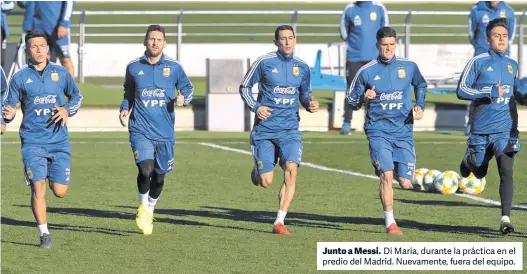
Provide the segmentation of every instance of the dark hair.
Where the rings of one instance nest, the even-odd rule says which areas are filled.
[[[145,39],[148,39],[148,36],[151,31],[158,31],[163,33],[163,38],[165,38],[165,28],[163,26],[157,25],[150,25],[147,30],[146,32]]]
[[[488,24],[486,28],[486,33],[487,37],[490,37],[491,32],[495,27],[499,27],[499,26],[503,27],[508,30],[507,28],[509,24],[507,19],[505,18],[497,18],[492,20],[488,23]]]
[[[275,40],[278,41],[279,39],[279,32],[283,30],[290,30],[293,34],[294,37],[295,35],[295,33],[293,27],[289,25],[281,25],[276,28],[274,36]]]
[[[379,29],[376,34],[376,38],[377,42],[384,38],[388,38],[390,37],[397,38],[397,36],[396,32],[393,28],[389,27],[383,27]]]
[[[35,31],[28,31],[25,36],[24,40],[26,45],[28,45],[30,40],[34,38],[42,37],[43,38],[47,41],[47,36],[43,32]]]

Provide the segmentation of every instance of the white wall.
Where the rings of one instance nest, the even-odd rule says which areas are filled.
[[[415,44],[410,47],[410,59],[418,64],[425,78],[439,78],[447,77],[456,72],[461,72],[467,61],[473,54],[472,46],[464,44]],[[206,76],[206,58],[230,59],[248,59],[254,60],[259,56],[275,50],[275,46],[271,43],[263,44],[256,43],[244,44],[238,43],[234,44],[183,44],[181,50],[181,62],[189,76]],[[132,60],[142,55],[144,51],[144,46],[139,43],[136,44],[86,44],[84,60],[85,76],[114,77],[124,77],[126,65]],[[332,62],[335,67],[338,58],[337,47],[333,47],[328,50],[327,44],[297,44],[296,54],[313,67],[318,48],[323,51],[322,66],[329,66],[329,59],[328,52],[330,53]],[[176,58],[176,46],[171,44],[165,50],[166,55]],[[78,45],[74,44],[71,49],[72,57],[76,64],[78,59]],[[517,59],[517,45],[513,45],[511,49],[512,58]],[[523,65],[523,77],[527,76],[527,60]],[[527,52],[527,46],[524,46],[524,52]]]

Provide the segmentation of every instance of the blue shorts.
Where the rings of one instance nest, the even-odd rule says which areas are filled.
[[[280,160],[280,167],[285,168],[285,163],[289,161],[300,165],[302,156],[303,146],[301,140],[301,133],[298,131],[293,131],[286,134],[277,134],[277,138],[265,139],[261,139],[255,136],[256,132],[252,132],[250,140],[252,153],[254,159],[255,171],[259,174],[267,173],[273,170],[279,158]]]
[[[70,36],[71,29],[68,29],[68,35],[64,37],[59,39],[57,36],[57,32],[56,31],[52,33],[52,34],[49,38],[50,54],[52,54],[52,56],[61,58],[66,57],[71,57],[70,54],[70,45],[71,41]]]
[[[148,159],[155,160],[155,170],[157,174],[165,174],[169,172],[173,169],[174,163],[174,141],[157,141],[148,139],[147,137],[140,133],[130,133],[130,142],[133,152],[136,164]]]
[[[413,141],[405,141],[391,140],[379,137],[369,138],[369,144],[370,158],[376,174],[378,176],[382,173],[392,170],[397,176],[409,179],[413,179],[416,158],[415,153],[414,145]]]
[[[67,185],[70,184],[71,168],[71,151],[69,143],[64,144],[56,145],[48,145],[44,146],[38,145],[23,145],[21,150],[22,158],[24,166],[26,183],[28,185],[47,178],[49,181]]]
[[[506,153],[517,154],[520,150],[519,138],[510,138],[510,132],[502,132],[504,133],[488,134],[484,135],[476,134],[471,134],[467,141],[467,148],[465,156],[475,168],[487,165],[493,156],[498,157]]]

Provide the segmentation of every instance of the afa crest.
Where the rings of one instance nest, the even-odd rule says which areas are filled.
[[[506,11],[505,10],[501,10],[500,13],[500,18],[506,18]]]
[[[136,150],[134,152],[134,158],[137,160],[139,157],[139,152],[140,151]]]
[[[370,14],[370,19],[373,21],[377,20],[377,16],[376,12],[372,11]]]
[[[513,74],[514,70],[513,72],[513,68],[511,64],[509,63],[508,62],[507,67],[509,74]]]
[[[31,170],[29,169],[26,170],[26,175],[29,180],[33,179],[33,175]]]
[[[297,77],[298,77],[300,73],[299,68],[297,64],[294,64],[293,69],[293,75]]]
[[[54,82],[58,82],[59,80],[59,76],[58,72],[55,72],[55,71],[51,73],[51,80]]]
[[[163,73],[162,73],[164,77],[169,77],[171,73],[170,67],[164,67],[163,69]]]
[[[406,77],[406,73],[404,67],[399,67],[397,73],[398,71],[398,77],[402,79]]]
[[[258,169],[260,170],[264,168],[263,162],[260,160],[258,160],[257,165],[258,165]]]

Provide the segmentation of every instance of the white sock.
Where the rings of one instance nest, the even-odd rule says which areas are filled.
[[[506,222],[510,223],[510,217],[508,216],[502,216],[501,218],[501,222]]]
[[[143,194],[139,193],[138,196],[139,204],[143,204],[147,205],[148,203],[148,198],[149,190],[147,193]]]
[[[391,224],[396,223],[393,215],[393,210],[391,211],[384,211],[384,214],[386,227],[387,229]]]
[[[39,229],[40,236],[42,236],[44,234],[50,234],[48,230],[47,224],[43,224],[41,225],[37,225],[38,231]]]
[[[284,221],[287,213],[286,211],[278,210],[277,217],[274,223],[275,226],[276,224],[280,223],[284,224]]]
[[[149,196],[148,197],[148,202],[149,210],[150,208],[153,212],[155,205],[156,205],[159,198],[155,199]]]

